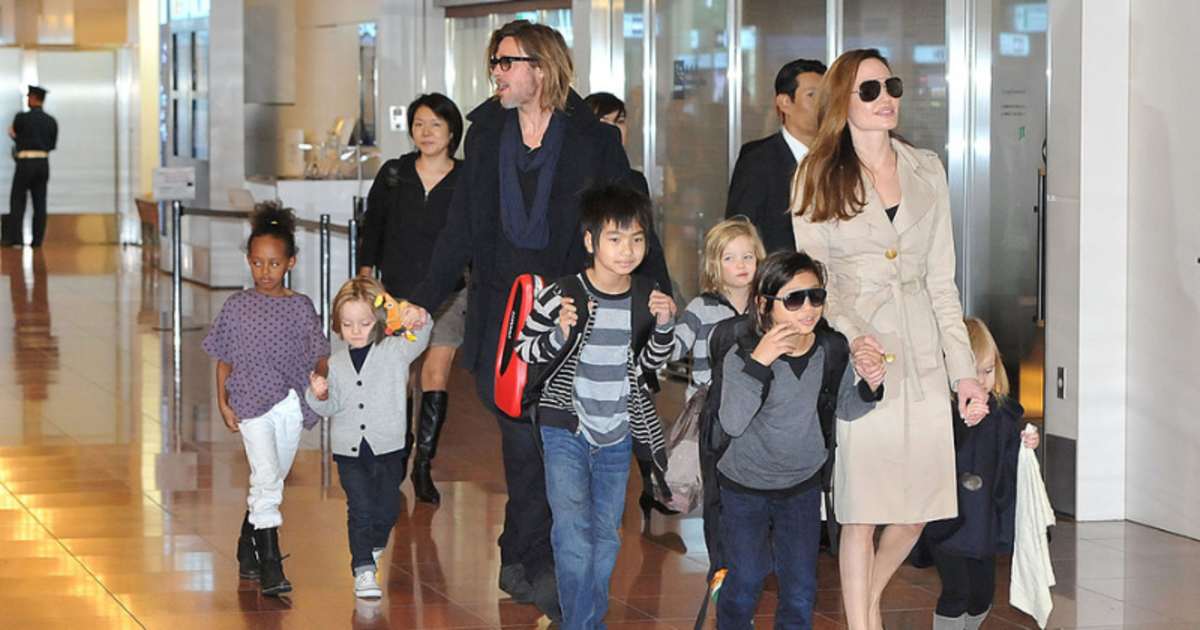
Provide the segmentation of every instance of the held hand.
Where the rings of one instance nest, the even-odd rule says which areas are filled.
[[[977,425],[987,413],[988,394],[975,378],[967,378],[958,380],[957,387],[958,402],[960,414],[969,426]],[[972,407],[972,403],[982,403],[982,407],[978,405]]]
[[[989,410],[986,402],[973,401],[968,405],[967,414],[963,416],[966,426],[971,427],[975,426],[980,423],[987,414]]]
[[[850,342],[856,373],[875,389],[882,383],[886,374],[885,350],[875,338],[869,335],[863,335]]]
[[[1030,449],[1036,449],[1040,443],[1040,435],[1036,427],[1030,427],[1021,433],[1023,446]]]
[[[660,327],[664,326],[673,320],[676,309],[676,305],[673,299],[658,290],[651,291],[649,299],[649,312],[656,317],[656,324]]]
[[[564,339],[569,337],[571,329],[578,321],[578,313],[573,298],[563,296],[561,302],[559,313],[559,325],[563,335]]]
[[[750,357],[763,366],[769,366],[777,359],[784,354],[796,352],[799,348],[800,339],[794,326],[785,322],[776,325],[761,338]]]
[[[309,378],[311,390],[317,399],[322,400],[326,400],[328,396],[328,383],[326,379],[314,372],[310,372]]]
[[[224,423],[228,430],[233,433],[239,433],[239,420],[230,406],[219,402],[219,409]]]
[[[429,315],[427,311],[423,308],[414,304],[406,302],[401,308],[401,314],[400,319],[403,328],[407,330],[420,330],[428,323]]]

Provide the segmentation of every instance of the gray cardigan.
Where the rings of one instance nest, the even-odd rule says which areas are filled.
[[[758,490],[782,490],[798,485],[818,473],[827,455],[817,410],[817,405],[824,368],[824,347],[814,345],[805,368],[798,378],[785,359],[781,358],[765,367],[752,359],[748,362],[734,349],[726,353],[722,369],[723,378],[719,414],[721,426],[732,438],[727,451],[716,465],[721,474],[740,485]],[[858,387],[852,359],[847,363],[838,392],[837,415],[841,422],[858,419],[874,408],[875,402],[864,401]]]
[[[360,441],[366,439],[373,453],[382,454],[406,448],[407,420],[405,414],[410,364],[428,347],[431,325],[415,332],[417,339],[409,342],[405,337],[388,337],[371,346],[360,372],[355,371],[347,346],[342,345],[329,359],[328,396],[324,402],[316,398],[310,387],[306,389],[305,399],[316,413],[331,418],[331,434],[332,452],[336,455],[357,457]]]

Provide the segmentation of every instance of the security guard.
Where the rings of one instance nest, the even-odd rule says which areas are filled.
[[[26,205],[26,192],[31,192],[33,203],[33,235],[32,246],[39,247],[44,239],[47,219],[46,196],[49,173],[48,153],[56,148],[58,130],[56,120],[42,110],[47,91],[43,87],[28,85],[27,101],[30,111],[17,113],[8,134],[15,140],[14,154],[16,165],[10,196],[10,213],[4,222],[0,236],[0,244],[19,246],[23,244],[23,222]]]

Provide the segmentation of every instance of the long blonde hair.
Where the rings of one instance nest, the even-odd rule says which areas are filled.
[[[541,106],[564,111],[574,76],[573,62],[563,36],[557,30],[545,25],[532,23],[526,20],[513,20],[493,32],[487,50],[486,64],[490,64],[490,60],[496,53],[502,41],[508,37],[514,38],[526,55],[536,59],[531,63],[543,71]]]
[[[719,223],[708,231],[705,238],[703,266],[701,277],[701,291],[724,294],[726,290],[722,275],[722,258],[725,248],[738,237],[746,237],[751,240],[755,253],[757,263],[761,263],[765,256],[765,249],[755,226],[745,216],[736,216]]]
[[[385,335],[384,331],[386,316],[384,309],[375,306],[376,298],[385,293],[384,289],[375,279],[357,276],[344,283],[335,296],[332,307],[332,317],[330,323],[332,332],[341,336],[341,310],[348,303],[354,301],[363,301],[371,308],[376,320],[370,336],[371,343],[377,343],[383,339]]]
[[[1005,398],[1010,392],[1010,384],[1006,370],[1003,363],[1003,358],[991,333],[986,324],[980,319],[973,317],[963,319],[968,333],[971,348],[977,360],[991,353],[994,363],[995,381],[992,392],[999,398]]]
[[[848,122],[851,94],[857,89],[854,83],[860,64],[869,59],[875,59],[890,67],[885,57],[876,49],[858,49],[845,52],[837,58],[824,76],[818,88],[818,130],[809,152],[797,168],[793,177],[791,196],[791,212],[798,216],[808,215],[813,223],[821,223],[833,220],[848,220],[859,214],[866,203],[866,193],[863,178],[863,167],[854,147]],[[894,132],[891,137],[904,141]]]

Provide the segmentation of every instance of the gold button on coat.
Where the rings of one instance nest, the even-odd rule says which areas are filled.
[[[885,251],[885,257],[890,260],[895,259],[898,255],[897,249],[889,249]]]

